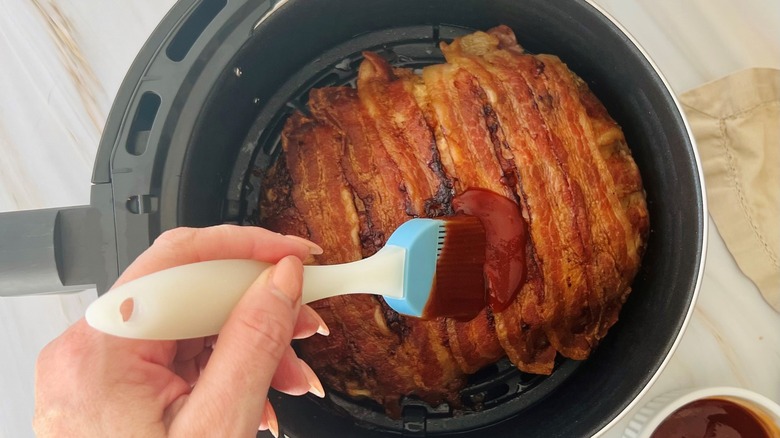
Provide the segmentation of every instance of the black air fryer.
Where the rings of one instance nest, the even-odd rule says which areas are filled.
[[[283,433],[292,438],[428,436],[485,437],[580,437],[594,435],[618,419],[657,376],[676,344],[691,312],[702,271],[706,226],[701,177],[691,138],[673,94],[641,49],[608,17],[586,0],[180,0],[160,23],[133,63],[117,95],[101,140],[93,172],[91,205],[0,214],[0,296],[79,289],[94,285],[103,294],[119,275],[162,231],[179,226],[205,226],[223,223],[257,225],[257,204],[263,174],[280,152],[279,135],[287,116],[297,109],[304,111],[309,89],[315,87],[354,84],[362,50],[376,51],[394,65],[414,68],[444,61],[437,43],[503,23],[513,28],[521,45],[530,52],[556,54],[589,85],[624,131],[644,181],[651,217],[651,234],[643,265],[618,322],[587,361],[561,361],[550,377],[524,375],[505,359],[475,374],[461,394],[466,409],[456,411],[446,405],[434,407],[408,399],[401,420],[391,420],[377,405],[352,401],[332,392],[325,400],[272,394]]]

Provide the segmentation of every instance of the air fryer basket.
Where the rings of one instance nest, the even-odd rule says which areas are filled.
[[[473,29],[443,25],[427,25],[385,29],[360,35],[330,49],[299,70],[285,82],[261,109],[243,144],[252,146],[241,149],[228,185],[228,198],[236,208],[231,213],[239,223],[259,224],[257,206],[265,172],[275,161],[281,150],[280,135],[286,118],[296,110],[308,113],[307,102],[310,89],[327,86],[355,86],[358,68],[363,58],[361,51],[369,50],[381,55],[394,66],[418,69],[431,64],[445,62],[438,43],[472,32]],[[455,410],[446,403],[435,407],[410,397],[402,400],[402,419],[394,420],[386,416],[382,407],[370,401],[356,401],[329,390],[326,401],[309,400],[324,410],[354,422],[360,427],[380,433],[389,432],[411,436],[427,436],[444,433],[450,434],[482,428],[508,418],[546,396],[579,366],[577,361],[559,360],[552,376],[546,377],[520,372],[505,358],[496,364],[486,367],[469,378],[468,385],[460,393],[463,408]],[[294,411],[299,409],[297,401],[281,394],[275,394],[276,405]],[[291,436],[305,436],[291,424],[289,428],[283,424],[283,430]],[[239,67],[232,73],[240,78],[244,71]]]
[[[283,432],[292,437],[403,436],[590,436],[606,426],[646,387],[670,352],[691,307],[702,255],[703,219],[701,188],[692,145],[684,122],[670,92],[645,57],[614,24],[587,3],[565,1],[394,1],[366,3],[350,0],[296,2],[291,0],[266,17],[222,72],[202,109],[190,141],[179,192],[178,223],[210,224],[219,222],[254,223],[261,176],[279,151],[279,133],[285,119],[294,109],[304,110],[309,88],[352,83],[363,50],[376,50],[394,64],[416,68],[442,59],[436,44],[475,29],[485,29],[502,23],[514,28],[520,43],[531,52],[557,54],[586,81],[624,130],[644,179],[650,208],[652,232],[645,260],[620,320],[593,355],[584,363],[564,362],[550,378],[530,379],[502,363],[484,373],[464,394],[481,390],[494,400],[465,413],[409,402],[400,421],[391,421],[370,404],[353,403],[333,393],[324,402],[311,397],[274,396]],[[233,170],[218,184],[203,175],[219,160],[230,162]],[[221,210],[205,210],[203,204],[224,206]],[[226,150],[237,154],[226,160]]]
[[[351,83],[363,50],[379,51],[396,65],[419,67],[442,59],[436,44],[472,30],[506,24],[514,30],[520,43],[530,52],[556,54],[586,81],[624,131],[643,178],[650,212],[651,234],[643,264],[616,325],[587,361],[562,361],[548,378],[520,374],[505,360],[476,374],[463,394],[468,409],[458,412],[408,401],[402,421],[392,421],[369,403],[355,403],[332,393],[326,400],[272,394],[283,433],[292,438],[410,436],[580,437],[594,435],[620,417],[657,376],[677,344],[691,313],[701,278],[706,230],[706,210],[698,161],[687,126],[671,91],[645,55],[615,23],[586,0],[210,0],[180,0],[149,38],[130,69],[116,97],[96,156],[91,206],[0,214],[4,233],[0,237],[0,293],[27,293],[97,284],[99,294],[164,230],[179,226],[204,226],[221,223],[255,224],[261,176],[278,153],[278,136],[285,117],[294,109],[304,109],[308,89],[317,86]]]

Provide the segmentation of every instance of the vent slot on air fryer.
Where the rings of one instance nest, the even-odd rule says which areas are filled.
[[[161,98],[156,94],[152,92],[145,92],[141,97],[134,116],[128,136],[126,147],[127,152],[135,156],[140,156],[146,151],[151,130],[161,103]]]
[[[228,0],[203,0],[196,8],[179,29],[176,34],[172,39],[165,52],[168,58],[175,62],[183,60],[195,42],[208,25],[225,6]]]

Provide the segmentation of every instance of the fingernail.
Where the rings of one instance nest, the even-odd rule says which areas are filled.
[[[293,308],[300,304],[301,298],[302,276],[302,266],[300,260],[293,256],[289,256],[280,260],[276,265],[269,268],[264,273],[268,272],[265,282],[270,288],[271,292],[275,294],[281,298],[289,300]]]
[[[302,370],[306,376],[307,381],[310,385],[310,389],[309,392],[316,396],[320,398],[324,398],[325,394],[324,389],[319,379],[314,372],[304,360],[298,359]]]
[[[329,327],[327,325],[320,315],[312,308],[308,306],[304,306],[307,312],[309,312],[318,322],[318,328],[316,332],[317,333],[323,336],[328,336],[330,333]]]
[[[269,413],[267,415],[268,429],[275,438],[279,438],[279,426],[277,417],[275,412],[269,400],[266,404],[265,410]]]
[[[323,253],[323,249],[319,245],[304,238],[298,236],[292,235],[284,235],[289,239],[305,245],[309,248],[310,254],[315,255],[319,255]]]
[[[268,286],[272,289],[277,289],[273,281],[273,274],[276,269],[276,265],[273,265],[262,271],[260,275],[256,281],[260,284]]]
[[[270,405],[270,400],[268,399],[267,398],[262,412],[260,424],[258,427],[258,431],[261,431],[268,430],[268,408]]]

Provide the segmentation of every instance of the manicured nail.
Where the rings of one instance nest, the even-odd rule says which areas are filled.
[[[304,306],[305,311],[311,314],[318,322],[318,328],[316,332],[317,333],[323,336],[329,336],[330,332],[329,328],[325,322],[322,318],[314,309],[309,306]]]
[[[273,282],[273,274],[276,269],[276,265],[273,265],[262,271],[256,282],[263,285],[267,286],[273,290],[277,289]]]
[[[302,275],[302,268],[300,260],[293,256],[289,256],[282,259],[275,265],[269,268],[260,275],[268,273],[264,283],[270,287],[271,292],[283,299],[288,299],[292,307],[299,306],[301,299]]]
[[[275,438],[279,438],[279,426],[277,417],[275,412],[269,400],[267,400],[265,405],[264,412],[264,416],[270,432]]]
[[[260,423],[258,427],[258,431],[261,431],[268,430],[268,408],[270,405],[270,401],[271,400],[267,399],[266,400],[261,417],[261,419]]]
[[[318,255],[323,254],[323,249],[319,245],[304,238],[298,236],[292,235],[285,235],[287,238],[303,244],[310,248],[310,254],[314,255]]]
[[[309,392],[316,396],[320,398],[324,398],[325,394],[324,389],[319,379],[314,372],[308,365],[305,361],[299,359],[300,366],[305,375],[310,386]]]

